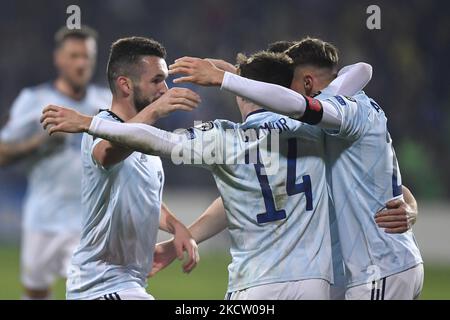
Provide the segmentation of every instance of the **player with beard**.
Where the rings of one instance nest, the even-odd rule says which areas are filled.
[[[184,270],[188,272],[195,266],[198,260],[197,246],[186,227],[176,219],[162,202],[164,174],[160,158],[133,151],[102,139],[95,139],[87,134],[83,136],[81,151],[83,168],[82,181],[83,230],[79,247],[74,251],[67,281],[67,299],[154,299],[145,291],[147,275],[151,269],[153,253],[157,237],[158,227],[175,235],[178,257],[182,259],[184,250],[188,252],[189,258],[184,265]],[[197,106],[200,100],[197,94],[187,89],[173,88],[169,90],[165,81],[168,74],[165,58],[166,52],[164,47],[154,40],[140,37],[132,37],[119,40],[112,44],[107,70],[108,80],[113,96],[112,104],[110,110],[103,110],[97,116],[112,122],[135,122],[140,120],[139,111],[149,105],[151,111],[150,124],[176,110],[191,110]]]

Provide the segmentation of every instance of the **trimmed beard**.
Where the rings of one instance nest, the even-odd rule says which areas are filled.
[[[142,93],[139,87],[135,85],[134,88],[134,96],[133,100],[136,111],[139,112],[142,110],[151,103],[151,100],[149,98],[145,97],[142,96]]]

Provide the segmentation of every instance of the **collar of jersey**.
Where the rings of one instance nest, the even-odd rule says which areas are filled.
[[[255,114],[258,114],[264,112],[268,112],[268,110],[262,109],[263,108],[256,110],[249,113],[247,115],[245,119],[245,123],[247,121],[249,117]]]
[[[123,120],[117,115],[115,113],[108,109],[100,109],[99,113],[104,111],[108,113],[110,116],[116,120],[121,122],[124,123],[125,121]]]

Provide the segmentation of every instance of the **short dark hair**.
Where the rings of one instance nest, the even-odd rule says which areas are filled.
[[[296,41],[286,41],[282,40],[284,41],[277,41],[269,44],[267,48],[267,51],[276,53],[280,53],[284,52],[297,43]]]
[[[262,51],[247,57],[243,54],[238,54],[237,59],[238,70],[239,70],[241,76],[255,80],[280,85],[286,87],[290,87],[293,76],[293,62],[290,57],[283,53],[277,53],[265,51]]]
[[[61,27],[55,34],[54,38],[55,44],[55,48],[60,48],[64,43],[68,39],[77,39],[84,40],[89,38],[93,38],[96,42],[98,38],[98,33],[92,28],[83,24],[80,29],[69,29],[65,26]]]
[[[314,38],[306,37],[288,49],[286,53],[293,59],[295,66],[304,65],[312,65],[316,67],[323,68],[335,69],[337,66],[339,58],[337,48],[333,45],[320,39]]]
[[[107,75],[110,88],[113,93],[115,92],[115,80],[120,76],[127,76],[133,79],[137,79],[140,75],[139,70],[140,70],[139,65],[141,57],[146,56],[156,56],[165,59],[166,55],[166,49],[158,42],[152,39],[143,37],[126,37],[118,40],[112,44],[107,67]]]

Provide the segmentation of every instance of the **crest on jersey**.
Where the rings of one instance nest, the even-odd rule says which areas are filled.
[[[209,122],[204,122],[198,125],[197,125],[193,127],[199,129],[203,131],[208,131],[212,129],[213,129],[214,125],[212,121],[207,121]]]
[[[145,154],[141,153],[141,155],[139,161],[142,162],[147,162],[147,156]]]
[[[352,102],[356,102],[356,101],[353,97],[347,96],[344,95],[345,98]]]

